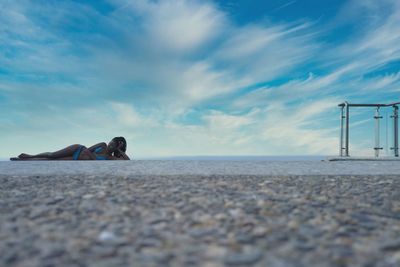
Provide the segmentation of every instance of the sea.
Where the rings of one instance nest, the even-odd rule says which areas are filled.
[[[323,160],[333,156],[323,155],[294,155],[260,156],[247,155],[227,156],[204,156],[199,156],[146,156],[134,156],[130,159],[139,160],[178,160],[213,161],[319,161]],[[9,161],[9,158],[0,158],[0,161]]]
[[[324,155],[300,155],[280,156],[282,155],[276,156],[264,156],[240,155],[235,156],[180,156],[158,157],[134,157],[134,159],[143,160],[190,160],[203,161],[201,160],[208,161],[320,161],[332,156]]]

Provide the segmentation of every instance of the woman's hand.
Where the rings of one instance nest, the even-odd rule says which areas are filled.
[[[130,158],[126,155],[124,151],[123,151],[119,148],[117,148],[117,152],[118,151],[120,156],[118,157],[125,159],[126,160],[130,160]]]

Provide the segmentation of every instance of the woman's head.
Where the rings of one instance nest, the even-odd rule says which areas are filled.
[[[115,137],[109,142],[108,146],[110,150],[110,151],[114,152],[115,156],[117,156],[117,158],[120,154],[117,150],[118,148],[124,152],[126,152],[127,146],[127,145],[126,141],[124,137]]]

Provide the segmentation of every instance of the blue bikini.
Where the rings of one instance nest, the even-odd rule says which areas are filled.
[[[100,153],[102,151],[102,147],[99,147],[95,149],[94,153],[96,157],[96,160],[106,160],[108,159],[104,156],[100,156],[95,153]]]
[[[82,150],[82,149],[86,148],[86,147],[82,145],[80,146],[79,146],[76,150],[73,155],[73,160],[78,160],[80,154]],[[95,153],[100,153],[102,151],[102,147],[99,147],[94,150],[95,157],[96,155],[96,160],[107,160],[107,157],[103,156],[100,156]]]
[[[80,154],[83,148],[87,148],[86,147],[82,145],[80,146],[76,149],[76,150],[73,155],[73,160],[78,160]]]

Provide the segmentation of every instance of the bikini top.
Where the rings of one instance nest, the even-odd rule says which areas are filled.
[[[104,156],[100,156],[95,153],[99,153],[104,149],[101,147],[99,147],[94,150],[95,157],[96,155],[96,160],[106,160],[108,159]]]

